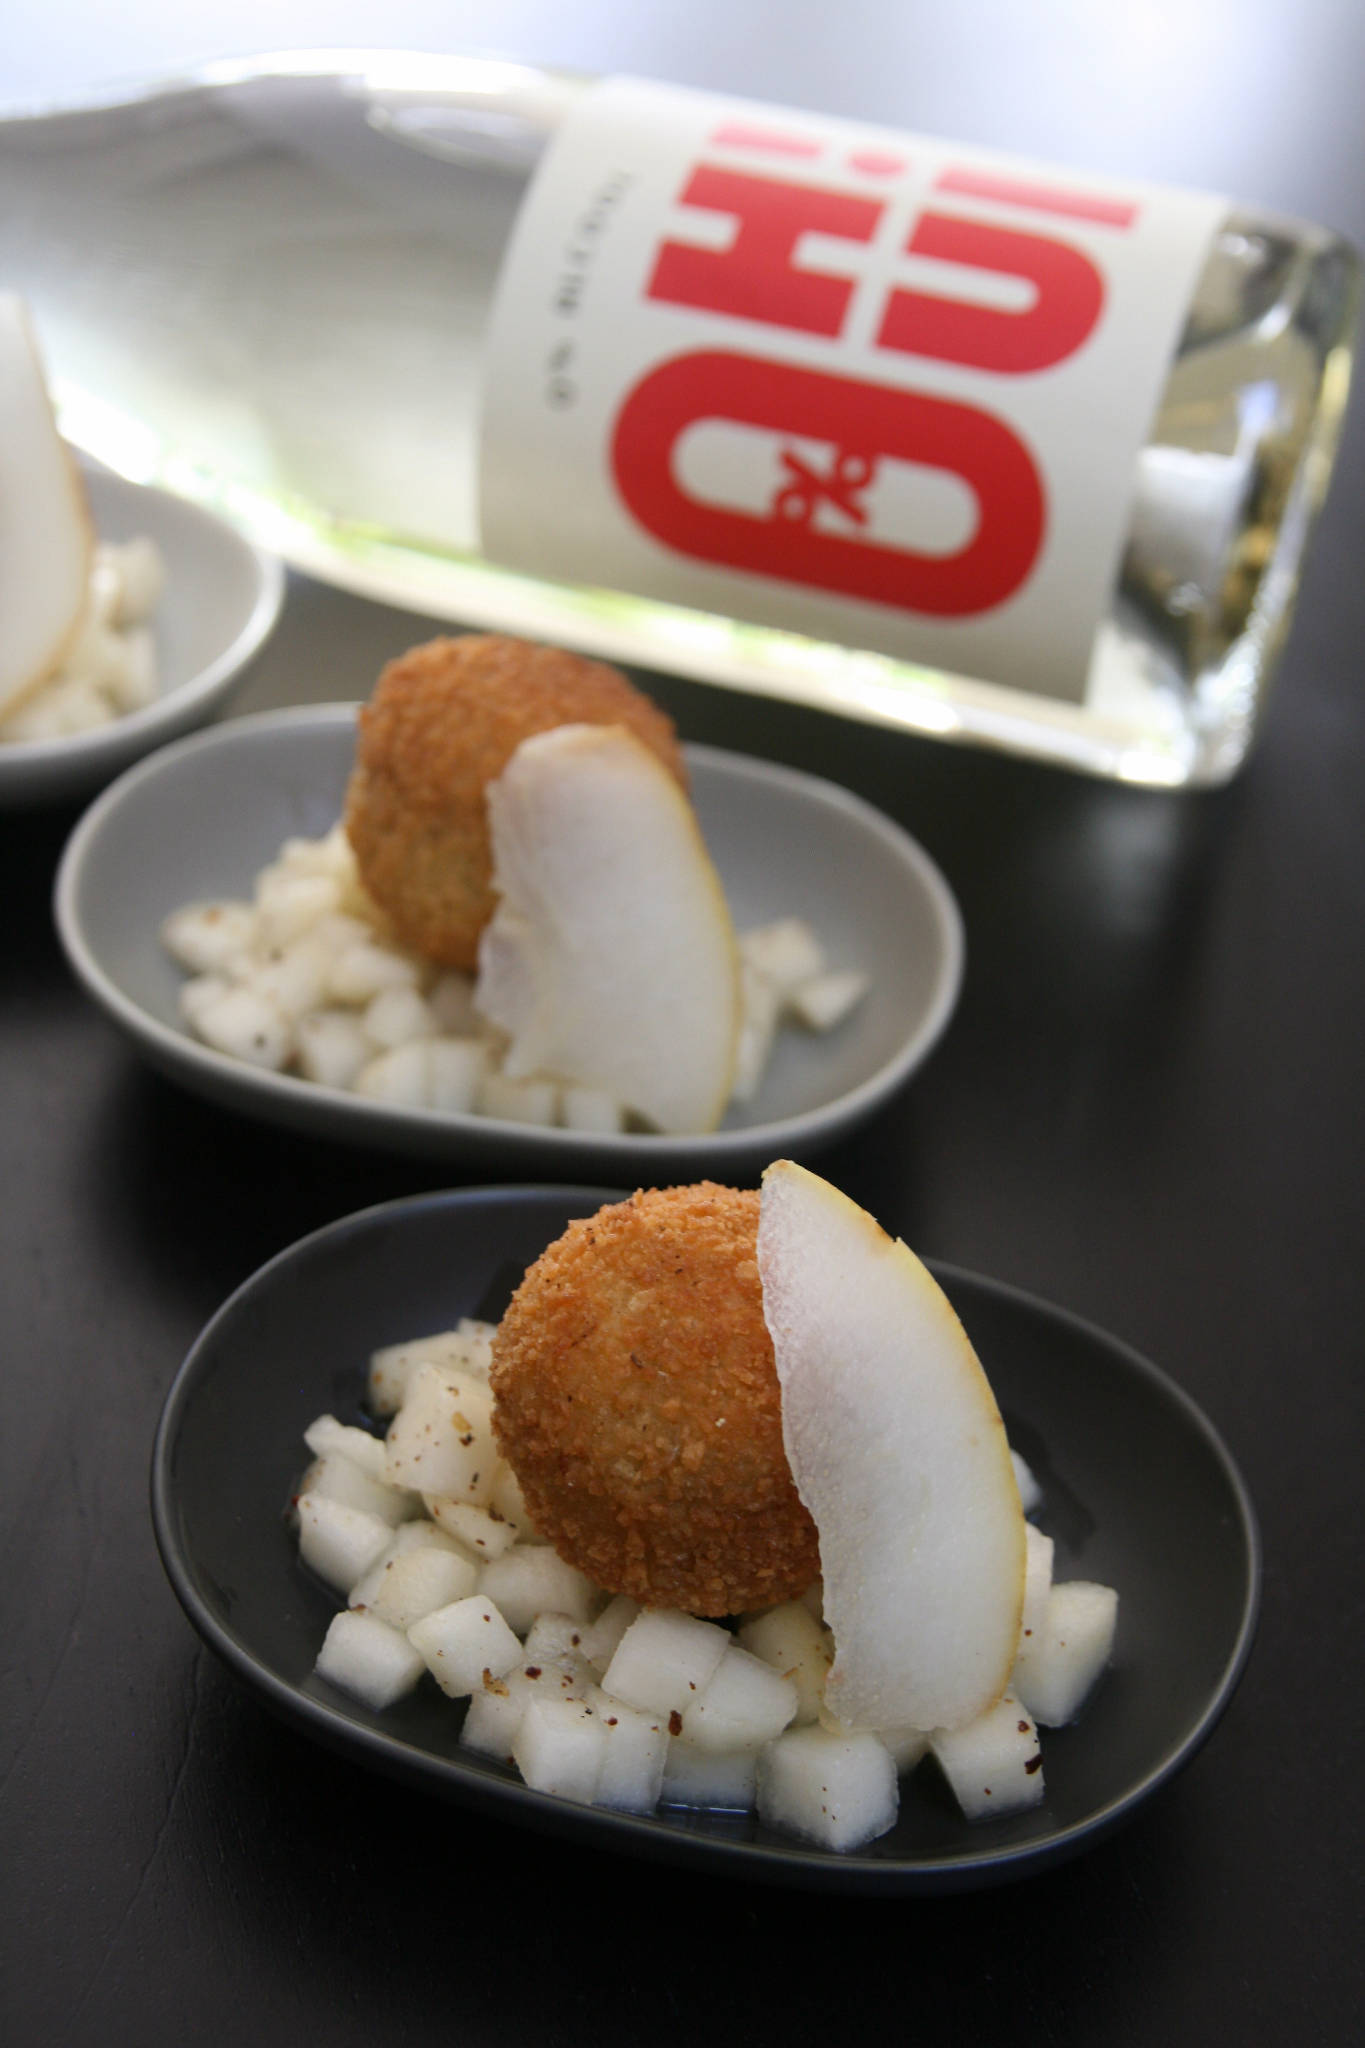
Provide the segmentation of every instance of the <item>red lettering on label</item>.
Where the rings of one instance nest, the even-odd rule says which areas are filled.
[[[1041,548],[1045,525],[1045,493],[1031,453],[1011,429],[988,413],[956,402],[733,353],[698,352],[672,359],[647,373],[628,395],[617,418],[611,446],[611,468],[622,499],[638,523],[665,546],[693,558],[914,613],[947,618],[975,615],[1003,603],[1026,581]],[[882,458],[941,469],[960,478],[973,493],[979,514],[975,533],[957,553],[946,556],[818,530],[813,513],[826,501],[857,527],[866,523],[861,497]],[[836,453],[826,473],[786,450],[781,459],[786,473],[766,517],[699,500],[681,488],[675,475],[674,450],[685,431],[701,421],[725,421],[834,445]]]
[[[1010,176],[962,167],[944,172],[936,181],[936,188],[947,193],[990,200],[1121,229],[1131,227],[1139,212],[1138,204],[1047,185]]]
[[[1090,335],[1103,309],[1103,281],[1097,268],[1081,250],[1050,238],[926,212],[907,243],[908,252],[1000,274],[1022,277],[1036,287],[1036,301],[1024,312],[1011,312],[916,290],[896,289],[890,292],[877,342],[882,347],[1008,374],[1021,374],[1046,369],[1072,355]]]
[[[872,239],[884,202],[705,166],[695,169],[681,196],[684,203],[733,215],[739,224],[729,249],[718,252],[671,240],[663,244],[648,289],[647,297],[827,336],[839,334],[854,287],[854,280],[794,265],[794,248],[803,233],[817,232],[863,243]]]

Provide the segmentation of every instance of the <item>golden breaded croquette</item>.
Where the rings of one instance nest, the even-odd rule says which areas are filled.
[[[529,1269],[498,1329],[493,1348],[494,1429],[540,1535],[601,1586],[650,1604],[715,1616],[761,1607],[801,1593],[820,1573],[816,1527],[798,1498],[783,1448],[779,1388],[756,1262],[759,1194],[706,1183],[642,1192],[573,1224]]]
[[[360,719],[355,765],[346,797],[345,826],[365,887],[402,942],[441,965],[469,969],[476,965],[478,937],[494,909],[485,792],[524,738],[569,722],[625,726],[653,750],[687,791],[687,773],[672,721],[614,668],[569,652],[494,635],[433,639],[387,664]]]

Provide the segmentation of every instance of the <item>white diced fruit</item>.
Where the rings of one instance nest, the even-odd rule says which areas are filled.
[[[1054,1542],[1032,1524],[1028,1524],[1026,1530],[1026,1555],[1024,1596],[1018,1653],[1015,1668],[1016,1680],[1022,1664],[1026,1662],[1044,1625],[1052,1582]]]
[[[412,1496],[397,1488],[372,1478],[352,1460],[337,1452],[326,1452],[309,1466],[300,1484],[299,1493],[333,1500],[380,1517],[389,1527],[395,1527],[413,1514]]]
[[[584,1645],[585,1624],[568,1615],[547,1611],[537,1615],[526,1635],[523,1650],[523,1665],[529,1667],[537,1664],[560,1663],[572,1668],[590,1663]]]
[[[316,1674],[375,1709],[381,1710],[414,1689],[424,1669],[422,1660],[403,1634],[387,1622],[367,1613],[344,1611],[333,1617],[316,1663]]]
[[[888,1749],[875,1735],[865,1731],[831,1732],[816,1726],[791,1730],[766,1747],[760,1759],[757,1789],[758,1812],[765,1822],[797,1833],[831,1850],[847,1852],[886,1833],[896,1822],[899,1797],[896,1768]]]
[[[468,1501],[427,1494],[423,1500],[428,1513],[437,1525],[483,1561],[489,1561],[504,1554],[517,1540],[516,1528],[491,1506],[487,1510]]]
[[[478,1567],[453,1549],[426,1546],[381,1558],[351,1589],[348,1604],[353,1608],[362,1608],[404,1633],[427,1616],[474,1594],[478,1579]]]
[[[370,1359],[367,1386],[368,1403],[378,1415],[394,1414],[402,1404],[410,1376],[421,1365],[430,1364],[456,1375],[486,1381],[491,1343],[491,1326],[463,1320],[458,1328],[375,1350]]]
[[[490,1050],[486,1043],[472,1038],[440,1037],[430,1040],[428,1051],[428,1107],[449,1114],[475,1114],[480,1087],[490,1067]]]
[[[827,1634],[803,1600],[792,1600],[751,1618],[739,1629],[738,1638],[741,1645],[792,1682],[797,1693],[796,1725],[808,1725],[818,1719],[827,1674],[833,1659]]]
[[[326,951],[309,937],[305,937],[262,956],[248,969],[243,969],[244,984],[260,996],[272,1002],[296,1025],[305,1014],[316,1010],[322,1001],[325,983]]]
[[[538,1615],[547,1611],[564,1614],[584,1624],[592,1618],[601,1596],[592,1581],[547,1546],[518,1543],[501,1557],[491,1560],[484,1570],[480,1585],[490,1598],[496,1600],[510,1624],[520,1635],[528,1631]]]
[[[542,1541],[535,1529],[514,1471],[505,1461],[500,1466],[495,1477],[490,1509],[495,1510],[516,1530],[519,1541],[534,1545]]]
[[[812,929],[801,919],[788,917],[749,931],[739,941],[741,955],[783,995],[821,973],[825,964],[823,951]]]
[[[603,1611],[583,1632],[582,1652],[589,1662],[600,1671],[605,1672],[626,1630],[641,1611],[640,1604],[628,1595],[616,1595]]]
[[[435,1035],[436,1024],[430,1008],[416,988],[410,985],[402,985],[382,990],[371,999],[363,1014],[363,1027],[369,1038],[382,1048],[393,1048],[417,1039],[429,1039]]]
[[[1042,1760],[1036,1725],[1018,1697],[1008,1691],[992,1707],[964,1728],[934,1731],[929,1744],[965,1816],[971,1820],[996,1816],[1040,1803],[1044,1795]]]
[[[537,1669],[533,1678],[522,1664],[498,1679],[489,1679],[471,1696],[460,1736],[461,1745],[509,1764],[513,1761],[513,1747],[528,1703],[533,1699],[586,1702],[594,1683],[589,1674],[553,1665]]]
[[[1111,1589],[1091,1582],[1075,1581],[1052,1585],[1042,1620],[1019,1659],[1014,1682],[1020,1698],[1037,1721],[1046,1727],[1063,1726],[1074,1719],[1111,1655],[1117,1619],[1118,1595]]]
[[[317,1458],[331,1451],[347,1457],[371,1478],[382,1482],[386,1481],[386,1451],[383,1439],[353,1425],[345,1425],[328,1412],[315,1419],[304,1432],[304,1441]]]
[[[385,988],[415,985],[421,976],[418,964],[414,959],[369,940],[362,939],[344,948],[335,957],[328,978],[328,995],[339,1003],[367,1004]]]
[[[682,1737],[696,1746],[713,1752],[760,1746],[780,1734],[794,1718],[799,1704],[796,1685],[747,1650],[733,1644],[726,1649],[709,1683],[682,1714]]]
[[[212,1002],[206,1002],[189,1020],[198,1037],[211,1048],[264,1070],[279,1071],[290,1057],[293,1046],[293,1028],[276,1004],[246,985],[229,987]]]
[[[616,1134],[624,1128],[625,1116],[622,1104],[603,1090],[584,1086],[572,1085],[564,1087],[561,1098],[561,1121],[566,1128],[594,1134]]]
[[[449,1374],[436,1365],[422,1363],[409,1378],[402,1405],[389,1429],[386,1445],[386,1469],[391,1483],[429,1494],[468,1500],[480,1506],[490,1498],[498,1460],[491,1424],[492,1404],[488,1389],[472,1377]]]
[[[559,1089],[555,1082],[540,1078],[516,1079],[494,1070],[485,1073],[478,1086],[475,1106],[478,1113],[489,1118],[518,1122],[539,1126],[552,1126],[558,1121]]]
[[[664,1804],[742,1811],[752,1808],[755,1802],[758,1750],[722,1752],[705,1750],[678,1737],[669,1742],[660,1796]]]
[[[361,1024],[351,1012],[335,1008],[311,1010],[299,1019],[296,1034],[296,1057],[300,1072],[313,1083],[339,1089],[348,1089],[372,1055],[372,1048]]]
[[[261,877],[256,893],[259,941],[265,947],[288,947],[312,929],[323,916],[338,910],[341,896],[340,885],[334,877],[320,874],[292,874],[277,870]]]
[[[867,974],[852,970],[841,970],[818,975],[803,983],[791,993],[788,1002],[789,1013],[810,1030],[820,1032],[830,1031],[847,1017],[864,997],[870,984]]]
[[[1043,1502],[1043,1489],[1025,1459],[1016,1451],[1012,1449],[1010,1454],[1023,1509],[1026,1515],[1033,1513]]]
[[[452,1697],[466,1697],[482,1689],[486,1679],[499,1679],[515,1667],[522,1655],[520,1642],[493,1601],[478,1593],[431,1612],[409,1628],[409,1639],[443,1690]]]
[[[587,1698],[606,1734],[601,1772],[594,1803],[617,1810],[647,1813],[653,1811],[659,1801],[670,1742],[663,1717],[642,1713],[611,1697],[599,1687],[593,1687]]]
[[[627,1628],[602,1679],[605,1690],[626,1703],[646,1711],[681,1714],[706,1689],[733,1638],[716,1624],[673,1610],[644,1610]]]
[[[904,1727],[879,1729],[874,1732],[889,1752],[898,1775],[905,1775],[922,1760],[929,1748],[929,1736],[925,1731]]]
[[[256,919],[253,905],[237,901],[215,901],[191,904],[171,914],[161,925],[161,942],[177,963],[192,973],[203,974],[219,970],[252,945]]]
[[[350,1086],[358,1096],[395,1108],[422,1109],[430,1106],[430,1041],[414,1040],[380,1053],[359,1070]]]
[[[513,1759],[529,1787],[584,1803],[591,1803],[596,1793],[605,1757],[606,1732],[590,1704],[580,1700],[555,1700],[534,1695],[528,1700],[512,1749]]]
[[[379,1516],[328,1498],[304,1493],[297,1500],[300,1559],[335,1589],[347,1595],[359,1579],[370,1569],[391,1540],[391,1526]]]

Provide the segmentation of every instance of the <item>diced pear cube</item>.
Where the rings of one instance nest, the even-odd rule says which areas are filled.
[[[558,1121],[559,1089],[555,1082],[540,1078],[514,1079],[497,1070],[489,1070],[479,1083],[475,1107],[478,1113],[487,1117],[540,1126],[552,1126]]]
[[[678,1737],[669,1741],[660,1795],[661,1803],[724,1810],[748,1811],[755,1805],[758,1750],[724,1752],[705,1750]]]
[[[206,1002],[189,1020],[197,1036],[212,1049],[266,1071],[280,1071],[291,1056],[294,1042],[293,1026],[274,1002],[247,985],[231,985],[212,1002]]]
[[[673,1610],[643,1610],[627,1628],[603,1676],[603,1688],[627,1704],[648,1712],[681,1713],[706,1689],[732,1640],[728,1632],[714,1623]]]
[[[178,964],[193,974],[207,974],[221,970],[250,947],[255,937],[256,915],[253,905],[238,901],[213,901],[190,904],[166,917],[160,929],[161,942]]]
[[[323,1000],[327,952],[305,937],[256,961],[243,983],[257,994],[273,1003],[296,1028],[303,1016],[316,1010]]]
[[[386,1455],[384,1440],[356,1426],[343,1424],[333,1415],[326,1413],[316,1418],[304,1432],[304,1441],[316,1457],[329,1452],[335,1452],[350,1459],[372,1478],[382,1483],[386,1481]]]
[[[839,970],[817,975],[799,985],[789,996],[787,1006],[790,1014],[801,1024],[812,1031],[829,1032],[846,1019],[863,999],[870,985],[869,976],[857,970]]]
[[[300,1558],[332,1587],[348,1596],[352,1587],[371,1567],[390,1542],[392,1532],[389,1523],[373,1513],[324,1497],[303,1493],[297,1500]]]
[[[845,1853],[886,1833],[897,1819],[899,1798],[896,1767],[886,1746],[867,1730],[836,1734],[817,1727],[802,1727],[782,1735],[764,1750],[759,1763],[757,1801],[760,1817],[770,1825],[788,1829],[827,1848]]]
[[[413,1515],[412,1496],[382,1481],[374,1480],[349,1458],[337,1452],[326,1452],[309,1466],[300,1484],[299,1492],[319,1498],[326,1498],[380,1517],[392,1528]]]
[[[448,1114],[475,1114],[480,1088],[489,1068],[490,1052],[486,1043],[473,1038],[437,1037],[430,1041],[428,1055],[428,1106]]]
[[[265,948],[289,947],[313,928],[321,917],[339,908],[341,893],[337,880],[329,875],[292,873],[276,871],[268,877],[262,876],[256,892],[259,943]]]
[[[562,1091],[560,1107],[561,1121],[566,1128],[594,1134],[618,1134],[625,1126],[625,1112],[622,1104],[603,1090],[583,1085],[566,1085]]]
[[[513,1759],[529,1787],[584,1803],[593,1802],[605,1759],[606,1732],[590,1704],[581,1700],[555,1700],[532,1694],[526,1705],[512,1749]]]
[[[584,1648],[585,1625],[566,1614],[544,1611],[536,1616],[525,1637],[522,1660],[524,1666],[552,1663],[565,1663],[571,1667],[590,1663]]]
[[[367,939],[361,939],[344,948],[334,957],[328,978],[327,993],[330,999],[339,1003],[357,1005],[367,1004],[384,989],[399,986],[415,986],[420,978],[420,968],[415,959]]]
[[[827,1633],[802,1600],[792,1600],[747,1620],[737,1633],[740,1644],[791,1681],[797,1690],[796,1726],[817,1722],[832,1655]]]
[[[898,1774],[904,1775],[914,1768],[928,1752],[929,1736],[925,1731],[904,1727],[876,1729],[877,1737],[889,1751]]]
[[[1054,1542],[1033,1524],[1026,1524],[1026,1541],[1025,1579],[1019,1643],[1015,1669],[1016,1678],[1021,1666],[1025,1664],[1044,1626],[1052,1580]]]
[[[618,1595],[613,1597],[601,1614],[584,1630],[581,1647],[584,1655],[592,1665],[602,1672],[606,1671],[627,1629],[641,1611],[640,1604],[629,1595]]]
[[[97,551],[97,560],[111,572],[112,589],[108,615],[112,623],[124,629],[152,617],[163,591],[166,578],[165,559],[155,542],[145,536],[139,536],[122,543],[103,543]]]
[[[296,1056],[300,1072],[312,1083],[339,1089],[348,1089],[372,1055],[372,1047],[359,1021],[352,1012],[338,1008],[313,1009],[299,1019],[296,1029]]]
[[[337,1614],[331,1621],[315,1666],[318,1675],[378,1711],[414,1689],[424,1670],[422,1659],[398,1629],[370,1614],[347,1610]]]
[[[740,1022],[735,1054],[732,1099],[743,1102],[752,1099],[760,1086],[772,1051],[781,1007],[781,995],[773,983],[742,958],[740,980]]]
[[[475,1593],[479,1567],[456,1551],[427,1545],[407,1552],[382,1556],[351,1590],[348,1604],[353,1608],[362,1608],[404,1633],[427,1616]]]
[[[1035,1724],[1017,1696],[1009,1692],[973,1722],[960,1729],[934,1731],[929,1744],[964,1814],[970,1820],[995,1816],[1040,1804],[1044,1795],[1041,1751]]]
[[[641,1713],[594,1686],[587,1698],[606,1734],[602,1767],[594,1803],[617,1810],[646,1813],[653,1811],[659,1802],[670,1741],[663,1717]]]
[[[482,1689],[486,1679],[499,1679],[516,1666],[522,1655],[520,1643],[493,1601],[481,1593],[462,1598],[423,1617],[408,1630],[408,1637],[445,1693],[453,1697],[467,1697]]]
[[[494,1481],[493,1491],[489,1505],[499,1513],[517,1531],[518,1539],[524,1543],[537,1543],[542,1540],[535,1530],[518,1481],[512,1468],[504,1462],[500,1465]]]
[[[430,1520],[419,1518],[401,1525],[393,1532],[393,1539],[381,1562],[387,1562],[388,1558],[405,1555],[414,1550],[430,1548],[451,1551],[462,1556],[466,1555],[457,1543]]]
[[[422,1109],[430,1106],[430,1042],[418,1039],[390,1048],[367,1062],[356,1075],[351,1085],[353,1093],[394,1108]]]
[[[1043,1490],[1031,1468],[1021,1454],[1012,1449],[1010,1454],[1016,1480],[1019,1490],[1023,1512],[1028,1515],[1036,1511],[1043,1503]]]
[[[727,1647],[710,1681],[682,1714],[682,1738],[699,1748],[722,1752],[758,1747],[779,1735],[792,1721],[798,1709],[797,1687],[751,1652],[733,1644]]]
[[[367,1036],[378,1046],[389,1049],[420,1039],[431,1039],[435,1033],[435,1020],[427,1003],[413,985],[398,985],[380,991],[371,1000],[363,1012],[362,1023]]]
[[[470,1376],[451,1375],[433,1364],[421,1363],[408,1379],[402,1406],[390,1426],[386,1442],[386,1468],[391,1483],[433,1495],[464,1499],[481,1506],[490,1498],[499,1455],[492,1434],[492,1402],[488,1388]]]
[[[510,1765],[513,1761],[513,1749],[528,1700],[533,1696],[534,1684],[521,1671],[513,1670],[500,1679],[490,1679],[471,1695],[459,1738],[460,1745]]]
[[[1085,1699],[1110,1658],[1117,1622],[1118,1596],[1112,1589],[1083,1580],[1052,1585],[1042,1621],[1020,1656],[1014,1682],[1020,1698],[1037,1721],[1049,1727],[1062,1726],[1075,1719]]]
[[[569,1615],[574,1621],[586,1624],[595,1613],[601,1597],[593,1582],[547,1546],[519,1543],[485,1567],[480,1585],[490,1599],[496,1600],[514,1630],[525,1635],[538,1615],[547,1611]]]
[[[798,917],[787,917],[748,931],[739,940],[741,955],[781,993],[785,994],[823,972],[825,964],[824,953],[811,927]]]
[[[466,1500],[427,1494],[423,1499],[427,1512],[438,1526],[464,1545],[473,1555],[486,1562],[504,1554],[517,1540],[517,1530],[492,1507],[479,1507]]]
[[[460,1328],[410,1340],[375,1351],[370,1357],[367,1387],[369,1404],[378,1415],[393,1414],[401,1406],[410,1376],[420,1365],[432,1364],[460,1378],[472,1377],[487,1382],[489,1343],[473,1333],[488,1326],[469,1324],[467,1330],[463,1322]]]

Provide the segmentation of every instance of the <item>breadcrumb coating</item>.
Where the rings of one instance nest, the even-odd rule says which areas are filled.
[[[644,1191],[572,1225],[529,1269],[497,1331],[491,1374],[496,1434],[540,1534],[608,1591],[628,1593],[645,1604],[716,1616],[764,1606],[801,1593],[820,1573],[816,1530],[795,1490],[782,1443],[779,1387],[756,1264],[759,1193],[706,1184]]]
[[[384,667],[369,704],[360,712],[356,759],[347,794],[345,824],[363,883],[400,941],[441,965],[472,970],[476,966],[479,935],[494,909],[485,792],[524,738],[567,722],[624,726],[650,747],[687,791],[687,772],[672,721],[614,668],[569,652],[492,634],[439,638],[413,648]]]

